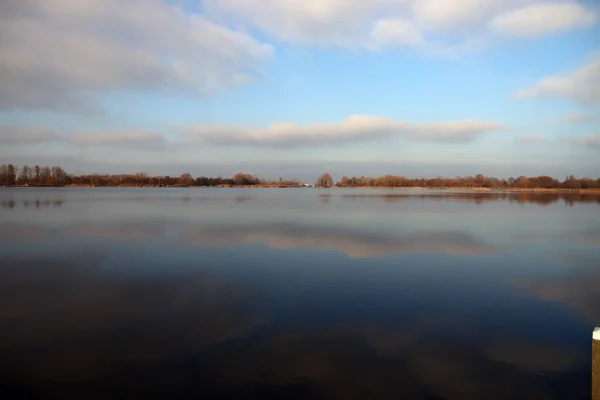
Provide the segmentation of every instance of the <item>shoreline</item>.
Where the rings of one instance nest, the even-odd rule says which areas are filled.
[[[393,187],[389,188],[385,187],[335,187],[335,189],[368,189],[393,190],[420,190],[453,191],[465,191],[497,193],[504,192],[527,193],[551,193],[580,194],[600,194],[600,189],[576,189],[554,188],[496,188],[474,187]]]
[[[6,185],[0,186],[4,188],[153,188],[176,189],[186,188],[190,189],[201,188],[243,189],[328,189],[352,190],[353,189],[383,190],[390,191],[420,191],[433,190],[443,192],[452,191],[498,193],[519,193],[542,194],[546,193],[567,194],[595,194],[600,195],[600,189],[576,189],[554,188],[497,188],[475,187],[391,187],[371,186],[343,187],[333,186],[328,188],[315,186],[298,186],[276,185],[227,185],[205,186],[191,186],[171,185],[167,186],[147,185],[93,186],[95,185],[79,185],[71,184],[64,186],[58,186]]]

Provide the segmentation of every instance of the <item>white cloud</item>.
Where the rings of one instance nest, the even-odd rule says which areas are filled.
[[[410,140],[446,143],[462,143],[472,141],[485,133],[501,128],[498,124],[491,122],[467,120],[450,122],[428,123],[412,123],[381,117],[353,115],[340,123],[328,124],[297,125],[290,123],[277,123],[261,129],[221,125],[202,125],[186,129],[186,142],[199,141],[222,145],[258,145],[262,146],[289,147],[340,144],[360,141],[379,140],[397,136],[406,137]]]
[[[92,146],[106,146],[118,148],[126,148],[133,149],[137,148],[150,149],[157,149],[162,148],[167,144],[167,140],[162,134],[153,132],[134,132],[94,132],[75,135],[69,137],[68,140],[72,143],[77,145]]]
[[[593,26],[596,21],[596,17],[594,13],[586,9],[577,2],[549,2],[534,4],[512,11],[499,15],[492,20],[490,24],[491,29],[500,34],[509,36],[526,37],[536,37],[561,32],[575,28]]]
[[[505,0],[501,1],[495,0],[415,0],[412,9],[415,19],[424,29],[432,31],[442,30],[446,31],[475,26],[487,21],[499,12],[513,7],[528,3],[530,0]]]
[[[600,105],[600,58],[597,58],[586,65],[567,75],[562,75],[552,76],[544,78],[532,87],[517,91],[514,96],[517,98],[532,98],[543,97],[562,98],[570,100],[583,105]]]
[[[282,42],[311,46],[380,49],[385,46],[417,46],[426,52],[440,54],[449,54],[470,49],[474,43],[479,43],[491,32],[505,33],[508,29],[522,34],[529,28],[537,36],[593,24],[595,20],[594,14],[576,2],[560,3],[543,0],[330,0],[292,0],[280,1],[258,0],[204,0],[203,5],[209,15],[236,23],[247,24]],[[522,27],[524,18],[532,19],[534,27]]]
[[[492,31],[535,36],[593,24],[597,20],[593,14],[577,2],[557,3],[544,0],[302,0],[203,0],[203,14],[190,14],[166,0],[54,0],[1,1],[0,24],[0,109],[67,110],[99,111],[97,97],[112,91],[149,91],[162,94],[209,94],[226,87],[243,84],[262,73],[265,63],[273,53],[273,47],[254,38],[245,29],[249,27],[258,28],[271,39],[299,45],[377,50],[398,46],[410,47],[433,55],[454,55],[484,44]],[[231,29],[240,25],[243,29]]]
[[[492,122],[468,120],[445,122],[413,123],[381,117],[352,115],[340,123],[300,125],[282,122],[273,124],[265,128],[255,128],[231,125],[201,125],[182,128],[182,134],[179,138],[170,140],[161,133],[149,131],[98,131],[59,136],[38,127],[20,127],[0,126],[0,144],[34,144],[54,140],[64,145],[72,145],[90,147],[108,147],[131,150],[139,149],[154,150],[169,148],[174,151],[181,151],[193,144],[202,143],[225,146],[238,145],[251,145],[269,147],[304,147],[343,144],[388,139],[394,137],[399,137],[414,141],[438,143],[463,143],[470,142],[487,133],[500,129],[500,125]]]
[[[210,93],[223,87],[243,83],[260,72],[263,64],[272,52],[272,47],[262,43],[242,32],[234,31],[214,23],[199,15],[186,14],[176,7],[168,5],[159,0],[138,1],[134,0],[58,0],[52,1],[33,0],[3,2],[0,17],[0,109],[90,109],[94,107],[93,99],[100,92],[110,90],[147,90],[165,93]]]
[[[203,4],[205,10],[211,14],[223,15],[259,28],[270,36],[282,41],[305,45],[353,47],[366,45],[367,34],[375,12],[391,11],[396,9],[409,1],[401,0],[299,0],[275,1],[253,0],[205,0]]]
[[[24,145],[40,143],[55,140],[56,136],[49,131],[41,128],[31,127],[7,126],[0,126],[0,145]]]
[[[391,19],[381,19],[375,23],[370,34],[370,39],[372,40],[375,47],[402,46],[417,46],[425,44],[425,40],[414,26],[408,21],[399,18]]]

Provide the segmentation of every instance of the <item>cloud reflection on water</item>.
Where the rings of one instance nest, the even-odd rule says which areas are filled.
[[[565,305],[584,317],[592,325],[598,325],[600,318],[600,258],[597,254],[593,255],[585,254],[572,254],[566,258],[572,269],[565,275],[550,278],[520,279],[515,282],[519,286],[523,286],[531,290],[536,297],[544,301],[555,302]]]
[[[583,328],[600,317],[598,258],[594,256],[595,221],[588,205],[522,211],[524,207],[458,207],[441,201],[493,203],[494,196],[399,195],[406,202],[390,208],[376,199],[340,197],[337,190],[319,197],[319,191],[258,191],[251,196],[226,190],[213,192],[229,202],[198,200],[191,189],[185,195],[163,191],[156,201],[142,201],[141,192],[130,192],[136,201],[127,202],[127,191],[115,191],[115,203],[67,196],[63,206],[43,212],[17,207],[2,209],[0,279],[0,393],[21,393],[25,397],[89,398],[140,397],[300,398],[531,399],[589,399],[588,353],[575,341],[561,339],[580,327],[572,314],[580,312]],[[340,252],[355,260],[348,262],[340,258],[329,268],[329,258],[310,253],[316,250]],[[513,276],[520,266],[508,265],[524,254],[528,257],[521,264],[533,277]],[[382,256],[421,252],[421,257],[403,257],[403,265]],[[512,246],[526,237],[536,239],[535,246]],[[584,252],[570,255],[568,265],[562,258],[573,246]],[[327,268],[302,268],[319,258]],[[289,250],[274,257],[257,257],[271,250]],[[552,326],[555,337],[530,326]],[[438,255],[482,256],[477,258],[442,257]],[[308,198],[296,199],[296,193],[306,193]],[[255,242],[266,247],[248,249]],[[504,206],[507,198],[496,199]]]
[[[547,344],[545,363],[532,370],[516,363],[490,358],[486,349],[475,342],[449,337],[432,338],[435,329],[423,330],[417,334],[411,333],[410,327],[395,328],[380,326],[361,333],[359,328],[342,334],[323,329],[287,330],[254,343],[216,364],[210,374],[210,379],[229,389],[235,395],[251,391],[255,382],[259,381],[279,395],[292,394],[291,382],[302,382],[324,398],[344,399],[361,398],[424,398],[465,399],[562,399],[567,394],[575,398],[585,398],[586,390],[578,391],[569,386],[566,391],[549,385],[549,379],[539,372],[551,370],[553,366],[571,368],[578,355],[570,355],[569,349]],[[522,344],[502,343],[505,359],[518,359],[518,352],[523,351]],[[381,348],[381,342],[388,346],[390,337],[400,337],[400,342],[394,353],[373,351]],[[565,363],[565,353],[571,358]]]
[[[205,347],[250,334],[269,319],[253,291],[246,287],[231,284],[207,273],[167,274],[157,276],[137,275],[129,279],[103,271],[101,266],[107,257],[98,253],[85,254],[81,253],[56,257],[34,257],[2,260],[0,267],[0,327],[3,339],[0,344],[0,370],[5,378],[17,381],[67,382],[73,380],[97,379],[117,367],[132,363],[157,362],[196,353]]]
[[[346,254],[350,258],[368,258],[400,253],[413,252],[462,255],[469,256],[487,255],[496,252],[498,248],[483,242],[464,232],[434,232],[422,233],[418,232],[401,234],[396,236],[313,226],[285,224],[286,225],[274,225],[243,227],[228,227],[220,226],[195,228],[183,238],[185,243],[207,246],[231,246],[255,243],[263,243],[273,249],[286,250],[297,248],[336,251]]]
[[[265,397],[269,395],[281,398],[424,398],[428,395],[446,399],[561,399],[569,392],[573,399],[584,397],[572,383],[556,388],[542,371],[569,371],[578,366],[581,354],[550,341],[540,348],[527,341],[512,340],[507,336],[490,340],[471,329],[465,337],[464,328],[470,324],[466,316],[448,319],[445,313],[429,313],[416,320],[399,318],[392,324],[376,321],[349,320],[316,324],[286,314],[287,323],[278,323],[272,318],[277,302],[266,302],[267,293],[259,293],[247,286],[230,283],[201,269],[121,276],[102,269],[107,256],[101,252],[77,253],[54,258],[33,256],[2,261],[0,267],[0,330],[4,339],[0,345],[0,392],[17,387],[33,390],[43,397],[80,397],[86,393],[99,393],[112,398],[115,393],[131,396],[180,396],[190,394],[231,398]]]

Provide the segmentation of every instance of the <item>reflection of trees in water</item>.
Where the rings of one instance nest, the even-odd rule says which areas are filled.
[[[333,198],[332,194],[328,193],[323,193],[325,194],[319,194],[318,197],[320,201],[321,202],[326,204],[331,202],[332,196]]]
[[[600,204],[600,194],[568,194],[546,193],[487,193],[483,192],[471,193],[452,193],[444,192],[437,194],[406,194],[398,193],[376,194],[342,194],[341,197],[348,200],[373,199],[380,199],[387,202],[392,202],[412,200],[417,199],[431,201],[445,201],[472,202],[476,204],[482,204],[486,202],[508,201],[521,204],[530,203],[541,205],[548,205],[562,201],[567,205],[571,206],[577,203],[595,203]]]
[[[14,208],[40,208],[59,207],[64,204],[64,200],[57,199],[53,200],[0,200],[0,207],[3,208],[13,209]]]

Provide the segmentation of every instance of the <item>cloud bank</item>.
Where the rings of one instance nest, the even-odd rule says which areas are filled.
[[[536,37],[561,32],[579,27],[588,27],[594,25],[596,21],[596,15],[586,9],[580,4],[573,2],[544,2],[542,3],[534,4],[502,14],[494,18],[490,24],[491,29],[500,34],[509,36],[522,37]]]
[[[502,128],[499,124],[493,122],[468,120],[430,123],[413,123],[381,117],[353,115],[339,123],[327,124],[298,125],[290,123],[277,123],[261,129],[250,128],[238,126],[214,125],[201,125],[186,129],[185,141],[194,143],[199,141],[219,145],[252,145],[282,147],[290,146],[329,145],[363,141],[387,139],[396,136],[405,137],[409,140],[442,143],[461,143],[470,142],[487,133]]]
[[[101,110],[98,100],[102,95],[134,91],[164,95],[207,95],[228,87],[244,84],[263,73],[266,64],[275,52],[272,44],[282,43],[319,47],[331,47],[381,51],[393,47],[409,47],[433,54],[451,55],[476,46],[496,35],[511,37],[535,37],[596,25],[598,15],[590,8],[576,1],[494,0],[299,0],[277,1],[255,0],[206,0],[202,2],[201,13],[189,13],[174,2],[155,0],[95,0],[18,1],[10,0],[2,2],[0,16],[0,110],[73,111],[97,112]],[[576,89],[567,82],[543,81],[539,87],[521,93],[525,96],[547,93],[570,94],[583,101],[598,101],[597,88]],[[582,81],[589,72],[597,76],[597,66],[591,65],[592,71],[580,71]],[[252,34],[256,30],[262,32],[266,42]]]
[[[502,129],[501,125],[488,121],[464,120],[446,122],[412,123],[384,117],[353,115],[339,123],[299,125],[285,122],[275,123],[265,128],[256,128],[232,125],[200,125],[182,128],[182,136],[169,140],[160,132],[141,131],[89,132],[71,135],[56,135],[39,128],[15,128],[7,126],[0,126],[0,142],[15,144],[30,144],[52,140],[80,146],[107,146],[126,149],[140,148],[147,149],[160,149],[169,146],[176,149],[202,144],[221,146],[257,146],[282,148],[337,145],[402,137],[412,141],[445,144],[471,142],[487,133]]]
[[[518,99],[535,98],[556,98],[569,100],[581,105],[588,106],[600,106],[600,57],[597,57],[591,61],[570,74],[552,76],[544,78],[531,87],[519,90],[513,96]]]
[[[597,19],[593,11],[574,1],[559,1],[511,0],[504,1],[488,0],[334,0],[326,1],[310,0],[270,1],[258,0],[206,0],[203,4],[208,14],[239,23],[245,23],[282,42],[308,46],[379,49],[383,47],[400,46],[417,46],[427,51],[446,52],[465,47],[473,37],[495,35],[525,37],[536,37],[594,25]]]
[[[172,94],[192,93],[207,94],[228,86],[244,83],[261,72],[264,63],[272,53],[272,47],[257,40],[246,34],[214,23],[200,15],[186,14],[181,9],[158,0],[140,1],[102,0],[54,1],[32,0],[3,2],[0,15],[0,109],[55,110],[92,110],[97,108],[93,100],[101,93],[114,90],[138,90]]]
[[[0,125],[0,145],[21,145],[41,143],[57,139],[56,136],[46,129],[34,127],[4,126]]]
[[[105,146],[130,149],[134,148],[155,149],[164,148],[167,144],[167,140],[162,134],[154,132],[132,131],[126,132],[96,132],[80,134],[68,138],[69,142],[77,145],[88,146]]]
[[[103,132],[88,132],[71,135],[60,135],[41,127],[20,127],[5,125],[0,125],[0,144],[8,146],[10,145],[22,147],[30,145],[43,144],[54,142],[66,145],[74,145],[80,147],[109,147],[117,149],[125,149],[129,150],[136,149],[164,149],[168,144],[166,137],[162,134],[157,132],[139,131]]]

